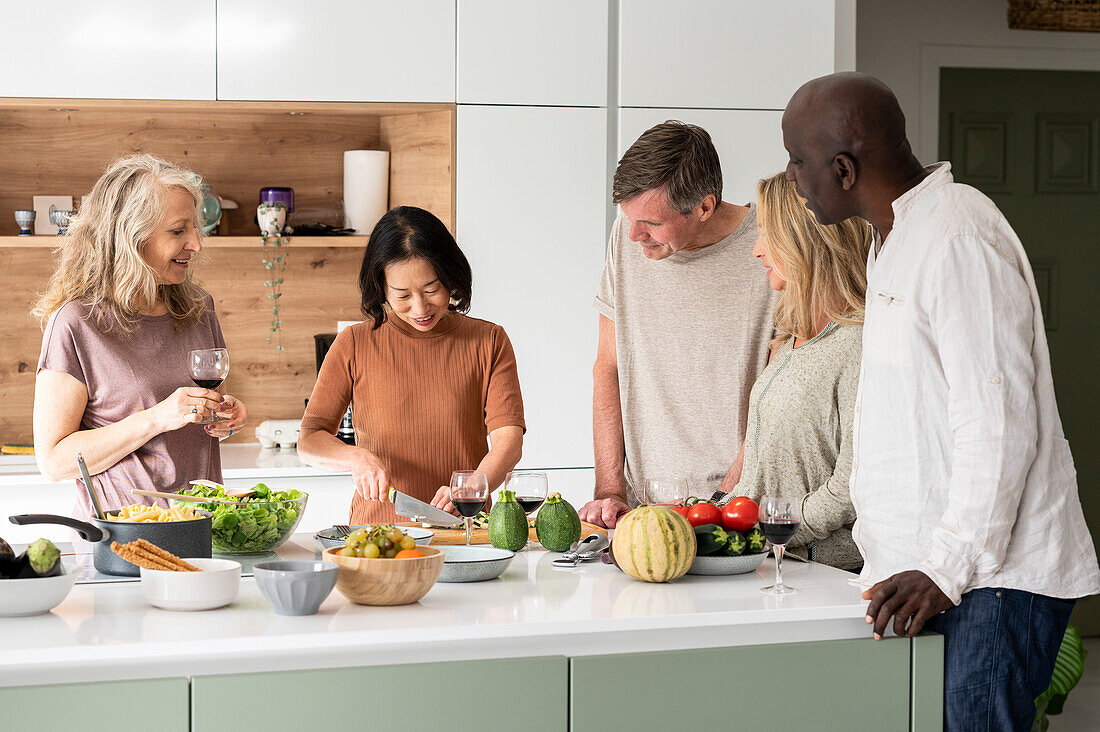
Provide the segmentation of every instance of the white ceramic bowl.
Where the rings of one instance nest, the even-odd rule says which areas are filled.
[[[152,605],[163,609],[190,611],[207,610],[222,607],[233,601],[239,592],[241,564],[232,560],[213,558],[189,558],[185,561],[203,570],[199,572],[188,572],[153,570],[144,568],[140,570],[142,594]]]
[[[62,602],[69,593],[80,573],[77,568],[63,567],[63,574],[54,577],[0,580],[0,617],[18,617],[36,615],[48,612]]]

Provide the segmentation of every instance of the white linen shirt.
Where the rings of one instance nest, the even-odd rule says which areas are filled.
[[[863,355],[854,422],[854,455],[850,494],[858,516],[852,535],[866,562],[859,581],[867,587],[901,571],[920,569],[957,605],[964,593],[979,587],[1004,587],[1065,599],[1100,593],[1100,570],[1078,497],[1075,468],[1057,411],[1047,343],[1033,274],[1020,240],[991,200],[972,187],[954,183],[949,164],[941,162],[922,182],[893,202],[894,224],[881,250],[869,255],[866,317],[863,332]]]

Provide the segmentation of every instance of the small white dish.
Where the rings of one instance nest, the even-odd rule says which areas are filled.
[[[81,574],[78,568],[63,566],[63,574],[52,577],[40,577],[24,579],[10,579],[0,580],[0,617],[23,617],[46,613],[58,605],[66,598],[77,579]]]
[[[140,570],[142,594],[151,605],[168,610],[193,611],[208,610],[223,607],[233,601],[239,592],[241,564],[232,560],[213,558],[186,558],[187,562],[203,571],[196,572],[152,570],[144,568]]]

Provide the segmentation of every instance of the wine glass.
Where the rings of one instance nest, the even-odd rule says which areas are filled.
[[[486,473],[478,471],[456,471],[452,473],[450,484],[450,497],[451,501],[465,520],[466,534],[466,547],[471,545],[472,518],[483,509],[489,494],[489,486]]]
[[[765,537],[772,545],[776,561],[776,582],[772,585],[761,588],[761,592],[773,595],[782,595],[794,593],[798,590],[782,583],[782,559],[786,545],[796,533],[801,523],[801,512],[800,503],[785,497],[773,494],[764,496],[759,505],[759,523]]]
[[[643,501],[643,505],[663,505],[667,506],[682,505],[688,496],[688,484],[685,478],[673,478],[657,477],[645,479]]]
[[[230,364],[227,348],[209,348],[189,351],[189,368],[192,379],[197,386],[207,389],[216,390],[228,375]],[[209,418],[203,420],[198,424],[208,424],[224,420],[212,414]]]
[[[504,487],[514,492],[516,500],[529,518],[536,511],[546,499],[548,491],[548,478],[546,473],[530,471],[512,471],[507,474]],[[525,548],[531,548],[537,545],[529,540]]]

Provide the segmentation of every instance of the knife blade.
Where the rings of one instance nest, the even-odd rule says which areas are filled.
[[[407,495],[391,487],[390,498],[395,506],[395,510],[398,515],[407,517],[411,521],[425,522],[449,528],[456,527],[462,523],[461,519],[436,507]]]

